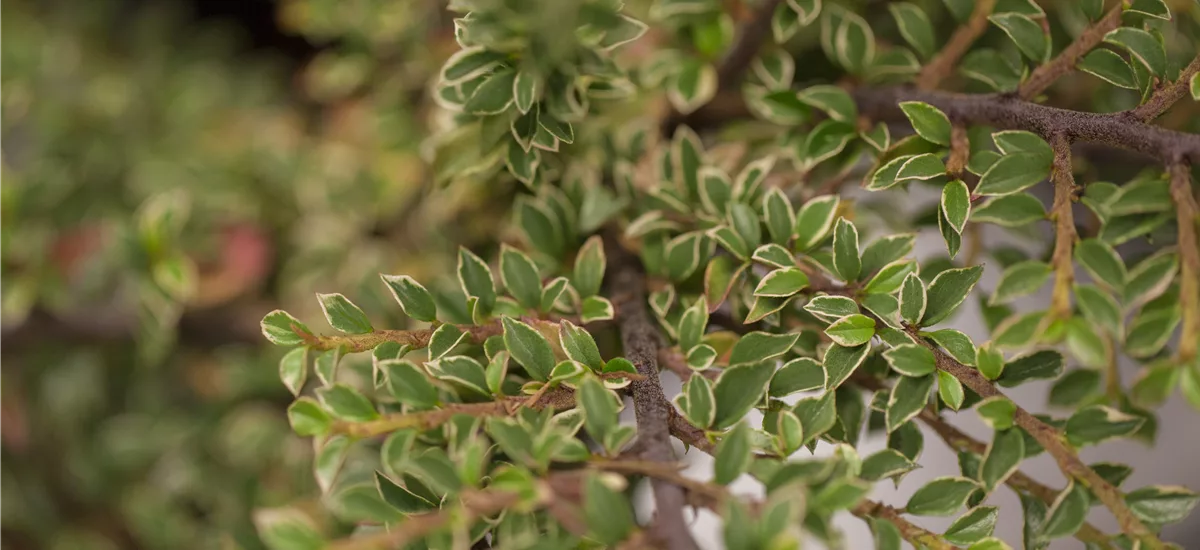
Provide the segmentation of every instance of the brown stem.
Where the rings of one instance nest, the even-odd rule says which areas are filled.
[[[1114,347],[1114,340],[1112,335],[1106,331],[1102,334],[1102,338],[1107,356],[1106,375],[1106,394],[1112,404],[1119,404],[1123,394],[1119,369],[1119,365]]]
[[[928,548],[934,550],[952,550],[960,548],[949,543],[940,536],[905,520],[896,508],[877,502],[869,500],[863,500],[851,510],[854,515],[863,519],[877,519],[889,522],[899,530],[901,536],[915,548]]]
[[[1051,212],[1051,216],[1055,223],[1055,246],[1051,261],[1055,275],[1051,306],[1051,316],[1056,319],[1067,319],[1071,314],[1071,288],[1074,281],[1072,254],[1074,244],[1077,238],[1072,209],[1076,189],[1072,171],[1070,144],[1063,134],[1057,134],[1049,140],[1054,153],[1051,176],[1055,191]]]
[[[766,0],[750,19],[740,29],[733,45],[717,67],[718,84],[717,89],[719,98],[723,92],[735,89],[743,74],[766,39],[771,36],[771,20],[777,7],[783,0]],[[686,115],[673,111],[664,119],[661,126],[661,135],[670,136],[679,125],[693,125],[695,112]]]
[[[1143,104],[1125,113],[1140,122],[1150,122],[1165,112],[1188,93],[1191,77],[1200,71],[1200,53],[1180,72],[1179,78],[1170,84],[1161,87]]]
[[[1026,81],[1021,84],[1017,93],[1020,98],[1030,100],[1036,97],[1063,75],[1073,71],[1079,59],[1101,42],[1106,34],[1121,26],[1122,2],[1118,2],[1117,6],[1112,9],[1103,17],[1088,27],[1056,57],[1034,70]]]
[[[1128,508],[1120,491],[1083,463],[1074,449],[1069,446],[1063,433],[1039,419],[1018,405],[1014,415],[1014,423],[1027,432],[1054,458],[1060,469],[1067,477],[1076,479],[1090,489],[1095,496],[1107,507],[1117,520],[1123,532],[1135,540],[1140,539],[1150,548],[1162,548],[1162,543]],[[915,327],[906,326],[905,331],[913,341],[933,351],[938,369],[948,372],[983,398],[998,396],[1006,397],[978,371],[959,362],[922,338]]]
[[[996,0],[977,0],[974,8],[966,24],[958,27],[941,51],[922,68],[916,79],[916,83],[919,88],[926,90],[936,89],[943,79],[949,76],[958,62],[971,46],[987,29],[989,24],[988,16],[992,13]]]
[[[969,95],[932,91],[923,91],[901,87],[861,88],[852,91],[861,112],[877,120],[906,121],[905,116],[897,104],[904,101],[921,101],[939,108],[951,119],[962,123],[987,125],[1000,129],[1019,129],[1033,132],[1048,140],[1060,133],[1071,142],[1099,143],[1140,153],[1169,163],[1182,159],[1195,163],[1200,162],[1200,135],[1172,131],[1134,121],[1121,114],[1099,114],[1067,110],[1027,102],[1008,95],[987,94]]]
[[[1200,342],[1200,250],[1197,237],[1197,224],[1200,219],[1200,209],[1192,192],[1190,168],[1185,162],[1180,161],[1169,165],[1171,195],[1176,206],[1176,214],[1178,229],[1178,241],[1181,269],[1180,297],[1183,314],[1182,329],[1178,357],[1183,364],[1189,362],[1197,356],[1197,347]]]
[[[660,383],[657,360],[659,349],[658,329],[646,311],[645,275],[637,258],[614,242],[610,247],[615,253],[609,255],[612,274],[610,285],[613,295],[623,294],[623,299],[619,301],[617,316],[625,356],[633,363],[644,378],[631,383],[638,434],[637,445],[642,457],[650,461],[667,463],[675,461],[670,439],[670,420],[676,411],[665,396]],[[683,515],[686,500],[684,490],[678,485],[659,479],[651,481],[656,505],[656,518],[649,530],[667,549],[694,550],[699,548],[691,535]]]
[[[947,171],[953,178],[961,178],[964,169],[968,161],[970,144],[967,132],[965,125],[959,124],[952,125],[950,148],[950,152],[946,164]]]

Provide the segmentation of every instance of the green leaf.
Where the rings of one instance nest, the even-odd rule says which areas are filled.
[[[1165,76],[1167,62],[1165,50],[1161,41],[1149,32],[1139,28],[1127,27],[1120,27],[1105,34],[1104,41],[1124,48],[1129,51],[1132,57],[1136,59],[1152,73],[1157,76]]]
[[[1090,506],[1090,502],[1087,489],[1073,480],[1070,480],[1067,487],[1058,495],[1048,511],[1046,520],[1042,527],[1042,536],[1046,539],[1053,539],[1073,535],[1083,524],[1086,519]]]
[[[1165,212],[1173,210],[1174,205],[1169,188],[1169,180],[1162,178],[1147,178],[1136,179],[1121,187],[1119,191],[1107,201],[1107,208],[1110,216],[1118,216],[1141,213]]]
[[[1046,213],[1042,202],[1034,196],[1027,193],[1015,193],[990,199],[972,212],[971,219],[976,222],[983,223],[991,223],[1006,227],[1018,227],[1046,218]]]
[[[717,216],[724,217],[729,204],[733,198],[733,187],[728,175],[722,170],[715,167],[706,166],[699,169],[698,178],[700,199],[706,210]]]
[[[729,206],[729,217],[730,225],[746,245],[747,252],[757,248],[761,244],[762,236],[761,223],[758,216],[750,206],[739,203],[735,203]]]
[[[965,394],[962,383],[950,373],[943,371],[938,371],[938,390],[941,400],[949,407],[954,410],[959,410],[964,402]]]
[[[841,22],[837,29],[833,39],[834,53],[839,64],[851,73],[859,74],[870,65],[875,56],[875,39],[870,27],[862,17],[854,13],[843,11]]]
[[[1135,405],[1145,408],[1156,408],[1165,402],[1177,385],[1182,369],[1168,362],[1164,364],[1145,366],[1130,390],[1130,399]]]
[[[1010,349],[1024,348],[1031,344],[1042,332],[1051,321],[1045,310],[1037,310],[1013,315],[1004,320],[994,329],[992,342],[997,348]]]
[[[922,58],[930,58],[936,50],[935,35],[928,17],[920,7],[912,3],[902,2],[889,4],[889,10],[896,21],[899,30],[905,41],[913,47]]]
[[[837,195],[823,195],[809,200],[802,205],[797,214],[795,227],[796,247],[800,250],[807,250],[820,243],[833,226],[840,199]]]
[[[436,304],[432,295],[423,286],[410,276],[404,275],[393,275],[379,274],[406,315],[413,319],[426,322],[432,322],[436,320]]]
[[[980,471],[980,480],[986,491],[990,493],[1016,471],[1025,454],[1024,437],[1020,430],[1014,429],[996,430],[994,437],[983,458]]]
[[[1020,82],[1022,75],[1020,64],[993,49],[983,48],[976,48],[966,55],[959,64],[959,70],[964,76],[983,83],[993,90],[1000,92],[1013,91]]]
[[[941,477],[934,480],[917,490],[910,498],[905,507],[907,513],[920,516],[949,516],[959,509],[973,492],[978,489],[978,485],[972,480],[961,477]]]
[[[956,360],[964,365],[975,366],[977,361],[976,347],[967,335],[955,329],[943,329],[921,334],[932,339]]]
[[[928,180],[940,177],[946,175],[946,169],[945,165],[938,155],[931,153],[925,153],[909,157],[900,166],[895,177],[896,181],[911,180]]]
[[[1127,276],[1126,267],[1117,252],[1109,245],[1097,239],[1086,239],[1078,242],[1074,250],[1074,258],[1095,280],[1115,291],[1119,291],[1124,288]]]
[[[767,274],[760,282],[754,290],[754,296],[788,297],[798,292],[807,286],[809,282],[808,278],[799,268],[789,267],[790,268],[777,269]]]
[[[1022,152],[1015,152],[1001,157],[984,174],[975,189],[975,195],[1008,195],[1022,191],[1046,179],[1049,175],[1051,161],[1044,159],[1038,153]]]
[[[673,238],[667,245],[667,262],[668,274],[673,281],[681,281],[687,279],[699,267],[701,260],[701,249],[706,237],[700,232],[689,232]]]
[[[902,285],[907,276],[916,272],[917,266],[916,262],[911,260],[898,260],[887,265],[880,269],[876,275],[864,286],[863,291],[869,294],[891,294],[897,291]]]
[[[289,422],[294,432],[301,436],[319,436],[327,433],[332,423],[332,419],[322,406],[315,400],[309,397],[300,397],[288,407],[287,414]]]
[[[680,348],[686,352],[701,344],[701,340],[708,323],[709,316],[706,298],[702,297],[685,311],[680,318],[677,331]]]
[[[1007,430],[1013,426],[1016,405],[1006,397],[997,395],[985,399],[976,406],[976,411],[984,422],[986,424],[994,430],[999,431]]]
[[[903,376],[895,383],[890,393],[885,414],[886,425],[889,433],[917,415],[926,405],[936,377],[931,374],[918,377]]]
[[[598,348],[591,334],[586,330],[573,324],[568,320],[562,320],[559,324],[559,336],[561,346],[567,357],[588,367],[594,371],[599,372],[603,370],[605,364],[601,356]]]
[[[376,419],[380,416],[370,401],[355,389],[343,384],[335,384],[329,387],[317,389],[317,394],[323,405],[333,416],[342,420],[354,422],[363,422]]]
[[[386,377],[388,391],[401,403],[419,409],[429,409],[440,405],[438,389],[429,379],[425,370],[410,361],[393,359],[380,362],[379,367]]]
[[[899,102],[901,109],[907,117],[918,135],[929,142],[948,147],[950,145],[951,125],[947,116],[939,109],[929,104],[917,101]]]
[[[1043,63],[1049,58],[1050,50],[1050,43],[1049,38],[1041,25],[1028,16],[1020,13],[1011,12],[1007,13],[1000,13],[989,16],[989,21],[1001,28],[1013,41],[1023,55],[1036,63]]]
[[[866,344],[852,347],[847,347],[834,343],[827,348],[823,359],[825,374],[825,390],[830,391],[840,387],[863,362],[869,353],[871,346]]]
[[[1119,307],[1114,299],[1106,292],[1094,285],[1076,285],[1073,292],[1084,316],[1088,321],[1106,329],[1112,334],[1121,334],[1122,315]]]
[[[774,373],[768,388],[768,395],[775,398],[784,397],[798,392],[816,390],[824,387],[825,373],[822,364],[811,358],[804,357],[791,360]]]
[[[516,72],[511,69],[500,69],[485,78],[481,84],[477,87],[469,100],[464,104],[463,109],[467,113],[475,115],[488,115],[502,113],[513,103],[514,82],[516,78]]]
[[[428,350],[430,359],[433,360],[440,358],[448,354],[467,338],[467,334],[454,325],[450,324],[444,324],[435,329],[430,338]]]
[[[898,477],[917,468],[918,465],[896,450],[890,449],[883,449],[863,459],[860,477],[867,480],[874,481]]]
[[[382,498],[386,503],[404,514],[414,514],[426,512],[437,508],[437,506],[425,498],[409,491],[377,471],[375,475],[376,487]]]
[[[844,218],[839,218],[834,230],[833,247],[833,265],[839,277],[845,281],[856,281],[861,271],[861,265],[858,232],[853,223],[848,221]]]
[[[1159,352],[1170,338],[1181,318],[1181,306],[1177,303],[1173,303],[1161,308],[1154,308],[1154,301],[1144,307],[1131,321],[1125,339],[1124,352],[1130,356],[1140,358],[1148,358]]]
[[[714,240],[735,257],[745,262],[750,253],[750,248],[746,242],[732,227],[721,225],[712,228],[707,231],[706,235]]]
[[[944,185],[940,206],[945,219],[953,226],[956,232],[961,233],[964,229],[971,210],[971,204],[970,193],[965,183],[960,180],[954,180]]]
[[[306,382],[308,369],[307,362],[307,348],[300,347],[291,350],[281,358],[279,365],[279,371],[280,379],[293,395],[293,396],[298,397]]]
[[[496,300],[496,292],[493,277],[490,269],[484,261],[465,248],[460,247],[457,270],[459,281],[465,295],[476,300],[475,313],[485,315],[491,312]]]
[[[774,371],[774,365],[768,361],[738,365],[725,369],[717,380],[713,389],[716,405],[716,410],[711,429],[722,430],[734,425],[761,400]]]
[[[983,376],[990,380],[996,380],[1002,375],[1005,365],[1005,361],[1002,353],[994,348],[991,344],[977,348],[977,366]]]
[[[978,506],[968,511],[952,523],[943,534],[943,538],[951,544],[964,546],[976,543],[992,535],[998,518],[998,506]]]
[[[263,335],[267,340],[276,345],[287,346],[302,345],[305,341],[300,334],[311,335],[311,331],[301,322],[284,310],[275,310],[265,315],[260,324]]]
[[[797,99],[810,106],[824,112],[833,120],[843,122],[854,122],[857,118],[857,108],[854,101],[846,91],[836,86],[826,85],[819,85],[806,88],[797,94]]]
[[[322,294],[318,293],[317,297],[327,320],[332,327],[342,332],[350,334],[365,334],[373,331],[373,327],[363,311],[341,294]],[[298,325],[303,329],[303,325]]]
[[[869,342],[874,334],[875,320],[860,314],[852,314],[836,321],[825,329],[825,333],[836,344],[847,347],[857,346]]]
[[[797,155],[801,160],[801,169],[810,170],[819,164],[840,154],[856,136],[855,127],[849,123],[828,119],[819,123],[806,137]]]
[[[916,273],[910,273],[905,278],[900,289],[899,304],[901,317],[910,325],[918,325],[924,316],[927,298],[924,284]]]
[[[598,321],[610,320],[614,318],[614,310],[613,306],[609,300],[603,297],[597,296],[594,296],[584,299],[580,307],[580,321],[585,324]]]
[[[1047,263],[1035,260],[1028,260],[1011,265],[1003,272],[989,301],[989,305],[1005,304],[1016,298],[1034,293],[1043,286],[1052,272],[1051,266]]]
[[[711,382],[704,376],[691,376],[684,385],[683,392],[676,399],[676,403],[690,423],[702,429],[707,429],[715,419],[716,408],[715,397]]]
[[[772,241],[781,244],[787,244],[791,239],[795,224],[795,212],[789,199],[779,188],[774,188],[764,196],[762,207],[766,224]]]
[[[1113,51],[1101,48],[1096,48],[1082,58],[1075,67],[1081,71],[1092,75],[1120,88],[1131,89],[1138,88],[1133,70],[1125,60]]]
[[[1162,525],[1180,522],[1187,518],[1200,500],[1200,495],[1184,487],[1155,485],[1140,488],[1128,493],[1125,498],[1132,512],[1141,520],[1154,525]]]
[[[614,545],[626,539],[636,526],[632,508],[629,500],[622,492],[609,486],[604,479],[614,479],[601,473],[594,473],[586,476],[583,489],[583,513],[592,538],[605,545]]]
[[[897,262],[909,254],[913,249],[915,242],[915,235],[911,233],[884,236],[875,240],[866,246],[861,256],[862,272],[868,274],[878,272],[886,266]],[[896,281],[898,286],[900,281]]]
[[[590,436],[596,441],[601,442],[605,441],[609,433],[619,422],[617,401],[598,379],[591,377],[586,377],[578,387],[579,402],[584,414],[584,426]],[[612,452],[617,449],[607,449]]]
[[[729,363],[731,366],[752,363],[757,363],[783,355],[794,346],[800,334],[772,334],[764,332],[751,332],[741,337],[733,347],[730,353]]]
[[[1054,406],[1074,408],[1081,408],[1085,402],[1094,397],[1100,389],[1101,377],[1100,372],[1086,369],[1078,369],[1068,372],[1054,383],[1050,392],[1048,403]]]
[[[425,363],[431,375],[440,380],[447,383],[460,390],[475,394],[476,397],[485,398],[490,396],[486,372],[483,365],[473,358],[459,355],[461,356],[449,356],[433,361]]]
[[[722,485],[730,484],[748,469],[753,457],[752,453],[751,432],[744,422],[738,422],[719,442],[714,453],[714,473],[713,482]]]
[[[859,313],[859,309],[856,303],[852,299],[842,296],[822,295],[813,298],[803,307],[806,311],[826,321],[831,322],[846,316]]]
[[[933,373],[935,369],[935,358],[933,352],[922,346],[915,344],[904,344],[887,350],[883,355],[891,368],[901,375],[913,377],[921,377]]]
[[[274,508],[270,509],[256,509],[253,513],[253,521],[258,534],[267,548],[271,550],[320,550],[325,547],[325,540],[308,515],[296,508]]]
[[[514,248],[504,245],[501,252],[500,261],[500,269],[502,282],[507,290],[524,308],[531,309],[540,308],[542,291],[541,280],[536,264],[524,253]]]
[[[546,337],[532,327],[520,321],[505,317],[502,321],[504,331],[503,340],[513,359],[523,366],[531,378],[540,381],[546,381],[556,363],[552,349]]]
[[[691,113],[709,101],[715,94],[717,90],[717,73],[714,67],[710,64],[697,61],[684,62],[682,67],[668,83],[667,94],[669,100],[676,110],[683,114]]]
[[[1144,422],[1142,418],[1130,415],[1103,405],[1091,405],[1076,412],[1068,419],[1064,430],[1068,440],[1071,444],[1077,447],[1098,443],[1108,439],[1127,436],[1132,434],[1138,430]]]
[[[930,284],[928,289],[925,312],[921,322],[922,326],[929,326],[934,325],[950,316],[969,294],[982,275],[983,266],[974,266],[966,268],[948,269],[938,274]]]
[[[815,440],[834,426],[837,420],[836,401],[836,393],[832,391],[826,391],[822,395],[804,398],[797,401],[792,411],[801,421],[805,442],[807,443]]]
[[[1015,387],[1027,381],[1038,379],[1053,379],[1058,377],[1062,372],[1064,361],[1063,355],[1057,351],[1051,350],[1040,350],[1012,359],[1005,364],[1002,376],[998,378],[997,383],[1004,387]]]

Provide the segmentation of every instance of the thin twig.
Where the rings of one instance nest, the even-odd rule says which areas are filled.
[[[915,548],[928,548],[932,550],[952,550],[960,548],[944,540],[941,536],[909,522],[903,518],[899,510],[885,504],[869,500],[863,500],[851,510],[854,515],[865,520],[870,519],[877,519],[887,521],[897,528],[901,536]]]
[[[946,166],[947,173],[954,178],[961,178],[969,157],[970,143],[965,124],[954,124],[951,130],[950,151],[947,159]]]
[[[1054,153],[1052,166],[1051,177],[1055,190],[1051,216],[1055,223],[1055,246],[1051,261],[1055,273],[1051,307],[1051,317],[1058,319],[1067,319],[1071,314],[1071,288],[1074,281],[1074,270],[1072,256],[1074,244],[1077,238],[1072,209],[1076,189],[1072,171],[1070,144],[1062,134],[1057,134],[1049,140]]]
[[[1032,100],[1062,76],[1074,70],[1079,59],[1101,42],[1108,33],[1121,25],[1122,1],[1104,16],[1088,27],[1056,57],[1034,70],[1026,81],[1019,86],[1017,94],[1021,99]]]
[[[1192,192],[1190,167],[1180,160],[1169,165],[1171,195],[1176,206],[1176,214],[1178,229],[1178,241],[1181,271],[1180,296],[1183,317],[1182,326],[1182,334],[1178,351],[1178,357],[1183,364],[1189,362],[1197,356],[1197,347],[1200,343],[1200,250],[1197,235],[1197,224],[1200,220],[1200,209]]]
[[[341,347],[348,353],[360,352],[370,350],[385,342],[393,342],[409,346],[413,349],[422,349],[428,346],[436,328],[401,330],[384,329],[362,334],[350,334],[323,336],[316,336],[297,331],[306,341],[306,345],[312,350],[331,350]],[[503,334],[503,327],[499,318],[482,325],[457,325],[458,329],[466,334],[476,343],[482,344],[488,337]],[[522,321],[535,327],[553,331],[558,331],[558,322],[523,316]]]
[[[1162,548],[1162,542],[1134,515],[1125,502],[1122,493],[1082,462],[1077,453],[1068,445],[1062,432],[1039,419],[1017,404],[1014,416],[1014,423],[1027,432],[1054,458],[1060,469],[1067,477],[1076,479],[1085,486],[1107,507],[1117,520],[1123,532],[1136,540],[1140,539],[1149,548]],[[913,341],[934,352],[937,367],[952,375],[983,398],[1005,396],[977,370],[964,365],[924,339],[915,327],[906,326],[905,331]]]
[[[1143,122],[1150,122],[1165,112],[1188,93],[1191,77],[1200,71],[1200,53],[1180,72],[1179,78],[1173,82],[1161,87],[1143,104],[1125,113],[1137,120]]]
[[[916,79],[916,83],[919,88],[926,90],[936,89],[942,81],[952,73],[956,64],[965,54],[970,47],[987,29],[989,25],[988,17],[992,13],[996,0],[977,0],[966,24],[958,27],[941,51],[922,68]]]
[[[619,302],[617,316],[625,356],[633,363],[644,378],[631,383],[638,434],[637,445],[642,457],[653,462],[674,462],[674,455],[670,440],[670,420],[675,410],[665,396],[660,383],[657,360],[659,348],[658,329],[646,311],[645,275],[637,258],[613,241],[608,255],[612,273],[610,284],[613,294],[624,294],[624,299]],[[656,517],[650,529],[666,549],[693,550],[699,548],[691,535],[683,515],[686,500],[684,490],[678,485],[656,478],[651,483],[656,503]]]
[[[333,424],[330,431],[335,434],[345,434],[360,438],[378,436],[402,429],[428,430],[443,425],[456,415],[463,414],[475,417],[508,416],[513,414],[522,407],[540,409],[549,407],[559,411],[571,409],[575,406],[574,393],[568,389],[559,387],[545,393],[535,401],[531,403],[528,396],[513,396],[490,402],[463,404],[446,404],[439,408],[427,411],[392,414],[374,420],[358,422],[340,421]]]
[[[934,91],[923,91],[902,87],[856,88],[852,93],[861,112],[877,120],[906,121],[905,117],[898,104],[905,101],[919,101],[931,104],[944,112],[950,119],[964,123],[986,125],[1001,129],[1017,129],[1031,131],[1048,140],[1056,134],[1062,134],[1071,142],[1099,143],[1144,154],[1169,163],[1183,158],[1194,164],[1200,162],[1200,135],[1172,131],[1131,120],[1120,113],[1100,114],[1067,110],[1031,103],[1006,95],[988,94],[968,95]]]

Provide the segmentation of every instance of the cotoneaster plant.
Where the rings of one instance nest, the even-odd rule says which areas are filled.
[[[837,547],[845,539],[829,520],[847,512],[868,522],[878,548],[1039,548],[1072,536],[1090,548],[1166,548],[1161,529],[1188,518],[1200,495],[1182,486],[1127,486],[1128,464],[1084,462],[1079,449],[1117,438],[1156,439],[1156,407],[1176,391],[1200,408],[1200,262],[1192,165],[1200,161],[1198,110],[1197,6],[1187,2],[1033,2],[1026,0],[891,2],[657,0],[649,5],[602,0],[450,1],[458,45],[429,89],[443,110],[428,150],[441,189],[510,187],[511,231],[497,233],[494,245],[459,250],[457,268],[442,280],[381,275],[410,325],[381,328],[344,294],[317,294],[332,332],[278,310],[261,321],[267,340],[290,349],[279,364],[282,381],[297,397],[287,412],[296,433],[312,438],[321,503],[260,510],[259,533],[272,548],[698,548],[689,526],[701,508],[721,517],[723,538],[708,547],[794,549],[807,537]],[[918,469],[925,441],[955,450],[961,462],[891,506],[872,498],[872,487]],[[1048,414],[1035,413],[1006,394],[1035,380],[1050,383]],[[1049,486],[1021,472],[1023,461],[1045,454],[1068,481]],[[989,333],[974,339],[955,325],[967,302],[978,305]],[[715,456],[710,476],[683,476],[680,451]],[[922,232],[944,240],[946,255],[916,261],[912,251]],[[1024,517],[1021,537],[993,537],[1000,515]],[[632,488],[643,481],[651,488],[654,511],[636,514]],[[727,486],[745,475],[762,485],[762,497],[734,495]],[[954,426],[967,417],[979,417],[993,433],[977,440]],[[990,246],[987,234],[1023,236],[1022,248]],[[1013,303],[1049,286],[1049,301],[1020,309]],[[999,508],[991,495],[1016,491],[1021,507]],[[921,527],[926,517],[954,517],[946,529]],[[1088,522],[1101,513],[1115,517],[1115,530]],[[867,439],[887,440],[883,451],[859,451]],[[1135,379],[1122,379],[1117,364],[1139,369]],[[682,380],[681,391],[664,392],[666,377]]]

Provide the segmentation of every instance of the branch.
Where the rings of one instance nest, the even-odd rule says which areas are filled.
[[[1200,330],[1200,247],[1198,243],[1196,226],[1200,215],[1200,210],[1191,189],[1190,167],[1185,162],[1176,162],[1169,165],[1171,195],[1176,206],[1176,214],[1178,229],[1178,243],[1181,262],[1181,277],[1180,298],[1183,311],[1182,334],[1178,351],[1178,357],[1182,363],[1187,363],[1196,357]]]
[[[1069,141],[1099,143],[1138,152],[1165,162],[1171,162],[1181,159],[1200,164],[1200,135],[1172,131],[1143,123],[1132,122],[1122,114],[1100,114],[1066,110],[1027,102],[1008,95],[989,94],[969,95],[932,91],[923,91],[901,87],[862,88],[852,91],[861,113],[878,120],[906,121],[897,103],[905,101],[921,101],[939,108],[951,119],[963,123],[988,125],[1001,129],[1018,129],[1031,131],[1048,140],[1060,133]]]
[[[528,396],[514,396],[488,402],[464,404],[446,404],[439,408],[420,412],[391,414],[375,420],[359,422],[338,421],[331,426],[331,434],[345,434],[360,438],[372,437],[389,433],[397,430],[413,428],[422,431],[442,426],[457,414],[465,414],[475,417],[508,416],[513,414],[523,406],[541,410],[548,407],[560,411],[575,408],[574,393],[569,389],[558,387],[545,393],[533,400]]]
[[[1019,97],[1026,100],[1034,99],[1060,77],[1074,70],[1078,60],[1102,41],[1105,35],[1120,26],[1123,0],[1099,20],[1087,28],[1055,58],[1034,70],[1026,81],[1020,85],[1017,92]]]
[[[717,67],[717,97],[722,96],[721,92],[731,90],[737,85],[743,74],[763,43],[771,34],[771,20],[776,9],[783,0],[766,0],[752,18],[740,28],[734,43]],[[665,136],[671,136],[679,125],[693,125],[697,111],[685,115],[673,110],[662,122],[661,133]]]
[[[961,178],[969,157],[970,147],[969,139],[965,125],[961,124],[953,124],[951,131],[950,151],[946,164],[946,171],[954,178]]]
[[[1160,88],[1143,104],[1125,113],[1131,117],[1142,122],[1150,122],[1166,111],[1189,92],[1190,81],[1193,75],[1200,71],[1200,53],[1180,72],[1179,78],[1172,83]]]
[[[1162,543],[1128,508],[1120,491],[1083,463],[1076,452],[1065,441],[1065,437],[1060,431],[1037,418],[1020,406],[1015,405],[1014,423],[1027,432],[1054,458],[1060,469],[1066,476],[1079,480],[1109,509],[1117,520],[1123,532],[1136,540],[1141,539],[1149,548],[1162,548]],[[934,352],[938,368],[949,373],[985,399],[994,396],[1004,396],[994,385],[975,369],[965,366],[925,340],[913,326],[906,326],[905,331],[913,341]]]
[[[944,540],[941,536],[909,522],[903,518],[899,510],[893,507],[877,502],[869,500],[863,500],[851,510],[854,515],[865,520],[873,518],[886,521],[894,525],[899,531],[901,536],[915,548],[928,548],[934,550],[954,550],[958,548]]]
[[[615,293],[624,293],[623,299],[613,301],[619,303],[617,317],[625,356],[633,363],[644,378],[631,383],[638,434],[637,445],[645,459],[656,462],[674,462],[670,439],[670,419],[677,413],[665,396],[660,384],[657,360],[659,349],[658,328],[646,313],[646,295],[644,274],[637,258],[614,242],[611,247],[615,252],[609,256],[613,271],[609,286]],[[656,518],[650,529],[669,550],[694,550],[699,548],[691,535],[682,513],[686,502],[684,490],[678,485],[656,478],[652,483],[656,506]]]
[[[1049,141],[1054,152],[1051,176],[1055,191],[1051,217],[1055,222],[1055,246],[1051,261],[1055,274],[1051,308],[1051,316],[1056,319],[1067,319],[1071,314],[1071,289],[1074,279],[1072,252],[1077,236],[1072,209],[1076,188],[1072,172],[1070,144],[1062,134],[1057,134]]]
[[[384,329],[362,334],[351,334],[324,336],[314,336],[305,340],[310,349],[321,351],[335,349],[341,346],[348,353],[360,352],[370,350],[385,342],[394,342],[409,346],[413,349],[422,349],[427,347],[436,328],[432,327],[427,329],[403,330]],[[456,325],[458,329],[467,334],[476,344],[481,344],[489,337],[503,334],[503,326],[498,318],[482,325]],[[530,317],[522,317],[522,321],[535,327],[557,331],[559,323]]]
[[[943,79],[949,76],[958,62],[971,46],[987,29],[989,25],[988,17],[992,13],[996,0],[977,0],[966,24],[958,27],[941,51],[922,68],[916,79],[916,83],[919,88],[925,90],[936,89]]]

